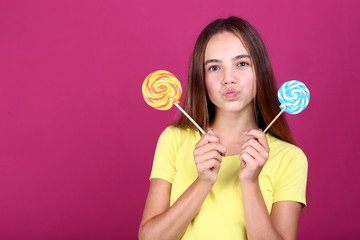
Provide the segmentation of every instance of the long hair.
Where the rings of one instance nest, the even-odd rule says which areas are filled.
[[[256,79],[256,96],[254,101],[255,115],[257,124],[263,131],[273,119],[280,111],[279,104],[277,97],[277,89],[271,64],[266,47],[257,31],[246,21],[237,17],[230,17],[227,19],[218,19],[210,23],[200,34],[195,45],[190,64],[188,76],[188,82],[184,106],[185,110],[203,129],[207,129],[214,118],[215,114],[215,107],[207,95],[205,84],[204,55],[207,44],[211,37],[217,34],[225,31],[233,33],[241,40],[250,55],[254,68]],[[268,132],[274,136],[290,143],[295,144],[284,114],[283,113],[270,128]],[[183,114],[175,125],[182,128],[194,128],[193,124]]]

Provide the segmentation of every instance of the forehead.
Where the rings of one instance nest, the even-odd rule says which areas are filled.
[[[220,33],[216,34],[210,38],[205,49],[205,60],[209,58],[214,58],[219,59],[228,57],[232,57],[243,54],[249,54],[241,40],[238,36],[231,32],[225,31]]]

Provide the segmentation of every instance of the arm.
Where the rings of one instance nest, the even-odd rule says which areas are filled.
[[[188,225],[197,213],[216,180],[221,161],[221,156],[225,151],[225,147],[221,145],[217,137],[216,138],[211,131],[202,137],[195,147],[194,156],[199,177],[193,183],[179,198],[170,208],[171,183],[161,179],[152,179],[146,203],[142,220],[139,229],[139,239],[179,239],[185,231]]]
[[[298,222],[301,209],[301,204],[297,202],[282,201],[273,204],[271,214],[269,215],[259,186],[258,177],[268,158],[269,148],[265,134],[261,131],[255,130],[250,130],[247,135],[255,137],[244,144],[240,156],[242,163],[241,170],[239,176],[241,182],[242,190],[243,204],[246,226],[247,234],[249,239],[296,239],[297,234]]]
[[[301,203],[289,201],[282,201],[274,203],[272,207],[271,215],[269,215],[260,189],[259,184],[246,184],[242,185],[244,214],[246,222],[246,227],[248,239],[296,239],[297,237],[298,222],[302,206]]]
[[[152,179],[151,181],[150,188],[144,212],[139,231],[139,239],[179,239],[185,231],[187,227],[200,208],[208,193],[211,189],[212,185],[208,185],[197,178],[194,182],[180,197],[170,208],[170,200],[171,184],[165,180],[159,179]]]

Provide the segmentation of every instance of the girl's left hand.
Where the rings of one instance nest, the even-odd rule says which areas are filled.
[[[241,183],[254,183],[258,182],[258,177],[263,167],[268,159],[270,150],[265,133],[262,131],[253,129],[244,134],[251,137],[253,137],[243,144],[241,148],[241,152],[239,158],[241,162],[241,167],[240,171],[239,176]]]

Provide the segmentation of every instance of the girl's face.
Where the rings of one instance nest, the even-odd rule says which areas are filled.
[[[221,110],[232,112],[238,112],[248,108],[253,108],[253,102],[255,95],[255,75],[253,71],[252,63],[249,54],[239,38],[234,34],[226,31],[215,35],[210,39],[206,47],[204,60],[205,74],[205,84],[209,98],[216,107],[216,111]]]

